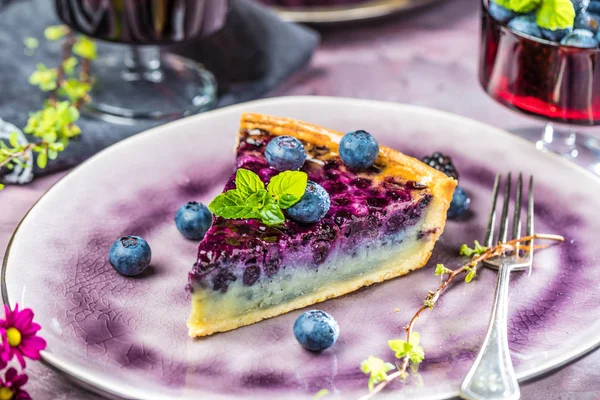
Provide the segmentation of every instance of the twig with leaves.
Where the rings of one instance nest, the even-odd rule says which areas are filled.
[[[39,168],[46,168],[48,159],[53,160],[68,146],[71,139],[79,135],[82,130],[75,124],[80,116],[79,110],[90,100],[89,93],[93,83],[90,76],[91,62],[97,57],[96,44],[87,37],[74,35],[68,27],[61,25],[45,28],[44,36],[51,41],[64,39],[61,61],[57,67],[49,68],[43,64],[39,64],[29,79],[29,83],[40,88],[44,92],[48,92],[48,99],[41,110],[31,113],[23,131],[40,140],[24,144],[19,143],[17,132],[13,133],[10,137],[8,143],[0,140],[0,173],[3,169],[11,170],[17,165],[23,166],[23,160],[27,160],[33,152],[37,155],[36,161]],[[26,38],[25,44],[31,51],[38,46],[37,40]],[[0,190],[5,186],[0,183]]]
[[[396,379],[406,379],[409,365],[418,365],[424,358],[424,349],[419,345],[420,337],[419,333],[414,331],[414,327],[421,314],[427,310],[432,309],[444,291],[457,276],[465,273],[465,281],[470,282],[476,275],[478,266],[484,261],[499,256],[508,251],[529,250],[528,244],[533,240],[538,239],[560,242],[564,241],[563,236],[546,234],[536,234],[508,241],[489,248],[482,246],[476,241],[473,249],[464,244],[460,250],[460,255],[472,257],[469,261],[453,271],[442,264],[438,264],[434,274],[441,277],[441,283],[435,291],[429,291],[422,305],[404,328],[406,332],[406,340],[397,339],[388,341],[389,346],[401,364],[398,366],[371,355],[368,359],[361,363],[361,369],[364,373],[369,375],[369,392],[360,398],[360,400],[369,400],[385,388],[388,384]],[[548,247],[548,245],[537,245],[532,248],[538,249]],[[387,374],[397,368],[396,372]]]

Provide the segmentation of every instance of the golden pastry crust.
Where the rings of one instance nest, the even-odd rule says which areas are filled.
[[[193,337],[210,335],[217,332],[228,331],[320,302],[350,293],[362,287],[404,275],[425,265],[429,259],[436,241],[442,233],[445,225],[447,211],[457,182],[453,179],[417,160],[385,146],[380,146],[380,154],[376,162],[383,167],[379,180],[392,176],[405,180],[415,181],[427,185],[427,191],[433,196],[419,228],[432,233],[419,246],[406,252],[396,253],[375,269],[349,280],[331,283],[313,292],[284,303],[264,309],[253,310],[242,315],[227,316],[227,301],[223,299],[216,303],[202,291],[195,292],[192,297],[192,312],[188,320],[189,335]],[[343,135],[341,133],[296,120],[251,113],[243,113],[241,120],[241,130],[261,129],[275,135],[287,135],[295,137],[310,145],[325,146],[337,153],[339,142]],[[205,313],[206,308],[222,308],[221,318],[217,320],[207,320]]]

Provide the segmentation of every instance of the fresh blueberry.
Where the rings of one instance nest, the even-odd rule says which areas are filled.
[[[339,334],[339,328],[338,324],[333,317],[324,311],[316,310],[312,310],[304,313],[297,318],[294,324],[293,329],[295,337],[300,344],[305,348],[312,351],[322,351],[332,346],[337,341]]]
[[[572,28],[559,29],[553,30],[542,28],[541,29],[542,37],[549,40],[556,42],[560,42],[560,40],[568,34],[572,32]]]
[[[600,15],[600,1],[595,0],[591,0],[593,1],[590,1],[588,6],[586,10],[587,12],[597,14],[595,15]]]
[[[448,218],[452,219],[457,218],[463,215],[469,208],[471,200],[468,195],[462,187],[457,186],[454,191],[452,199],[447,214]]]
[[[280,171],[291,170],[297,170],[303,166],[307,156],[303,144],[296,138],[289,136],[277,136],[268,143],[265,150],[265,156],[270,166]]]
[[[363,130],[360,130],[348,133],[340,140],[339,149],[340,156],[345,165],[354,169],[362,169],[370,167],[375,161],[379,153],[379,147],[377,142],[371,134]]]
[[[512,28],[512,29],[524,34],[536,37],[542,37],[542,33],[540,29],[535,20],[535,16],[531,15],[523,15],[511,19],[508,23],[508,27]]]
[[[506,23],[510,20],[517,15],[516,13],[511,10],[499,5],[493,1],[489,5],[488,11],[491,16],[496,20],[502,23]]]
[[[210,227],[212,223],[212,215],[206,206],[200,203],[194,201],[190,201],[179,208],[175,216],[175,223],[178,229],[185,238],[192,240],[201,240],[204,236],[206,232]]]
[[[583,48],[594,48],[598,46],[598,41],[592,32],[588,30],[582,29],[575,29],[575,30],[563,38],[560,43],[562,45]]]
[[[306,223],[315,223],[322,219],[327,213],[330,207],[330,197],[326,190],[321,185],[308,180],[305,192],[301,199],[294,205],[287,209],[287,214],[293,219],[299,222]]]
[[[600,23],[600,16],[584,11],[576,15],[574,23],[574,28],[579,29],[585,29],[597,34]]]
[[[135,276],[140,274],[150,265],[151,259],[151,250],[147,242],[142,238],[138,236],[124,236],[115,241],[111,247],[109,253],[109,262],[120,274],[128,276]]]

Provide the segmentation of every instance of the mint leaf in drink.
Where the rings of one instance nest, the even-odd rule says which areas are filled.
[[[575,13],[574,6],[570,0],[543,0],[540,7],[536,10],[536,23],[542,28],[553,30],[570,28],[574,26]]]
[[[542,0],[492,0],[497,4],[505,8],[513,11],[517,13],[527,13],[534,10],[542,4]]]
[[[265,188],[264,184],[256,173],[246,169],[241,168],[237,170],[235,182],[236,182],[236,187],[240,195],[244,197],[248,197],[257,192]]]
[[[287,209],[299,201],[304,194],[306,189],[308,178],[307,174],[305,172],[297,171],[284,171],[271,179],[267,187],[269,193],[277,202],[281,209]]]

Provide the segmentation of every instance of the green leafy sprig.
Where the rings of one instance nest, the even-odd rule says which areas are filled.
[[[217,196],[208,206],[209,210],[215,215],[229,219],[258,219],[268,226],[274,226],[283,224],[285,220],[282,210],[289,208],[300,200],[306,189],[308,177],[306,173],[299,171],[285,171],[273,177],[266,187],[257,174],[249,170],[241,168],[237,170],[235,179],[236,189],[230,190]]]
[[[406,378],[409,365],[416,367],[422,362],[425,356],[424,350],[420,345],[420,333],[413,331],[416,323],[421,314],[427,310],[432,309],[444,291],[457,276],[465,273],[465,281],[470,282],[476,275],[477,267],[484,261],[501,255],[506,252],[521,249],[544,248],[548,245],[529,247],[533,241],[540,239],[561,242],[565,240],[562,236],[545,234],[535,234],[498,244],[494,247],[486,248],[475,242],[475,248],[471,249],[466,244],[461,246],[459,255],[466,255],[465,249],[469,249],[472,258],[466,263],[454,270],[447,268],[442,264],[437,264],[434,274],[441,277],[442,281],[438,288],[433,291],[429,291],[422,305],[413,316],[410,321],[404,328],[406,335],[406,340],[396,339],[387,341],[389,348],[394,352],[395,356],[401,363],[393,373],[387,374],[396,368],[395,364],[388,363],[379,358],[371,356],[361,363],[360,370],[369,376],[368,386],[370,391],[359,399],[368,400],[372,398],[393,380]]]
[[[76,124],[80,116],[79,109],[90,100],[89,93],[93,83],[91,79],[91,61],[97,57],[96,43],[84,36],[75,36],[68,27],[62,25],[46,27],[44,35],[47,40],[63,40],[61,61],[57,67],[50,68],[43,64],[39,64],[29,79],[29,83],[48,93],[48,99],[41,110],[31,113],[23,131],[39,140],[23,145],[19,144],[16,133],[12,134],[8,144],[0,140],[0,170],[4,169],[11,170],[17,165],[25,166],[22,160],[26,160],[32,153],[36,154],[36,161],[39,168],[45,168],[49,159],[53,160],[68,146],[71,139],[80,135],[81,129]],[[25,43],[26,49],[32,51],[40,45],[36,38],[26,38]],[[5,186],[0,184],[0,190]]]
[[[496,4],[520,14],[524,14],[535,11],[536,22],[539,27],[546,29],[553,30],[570,28],[574,26],[575,14],[575,10],[571,0],[493,0]]]

